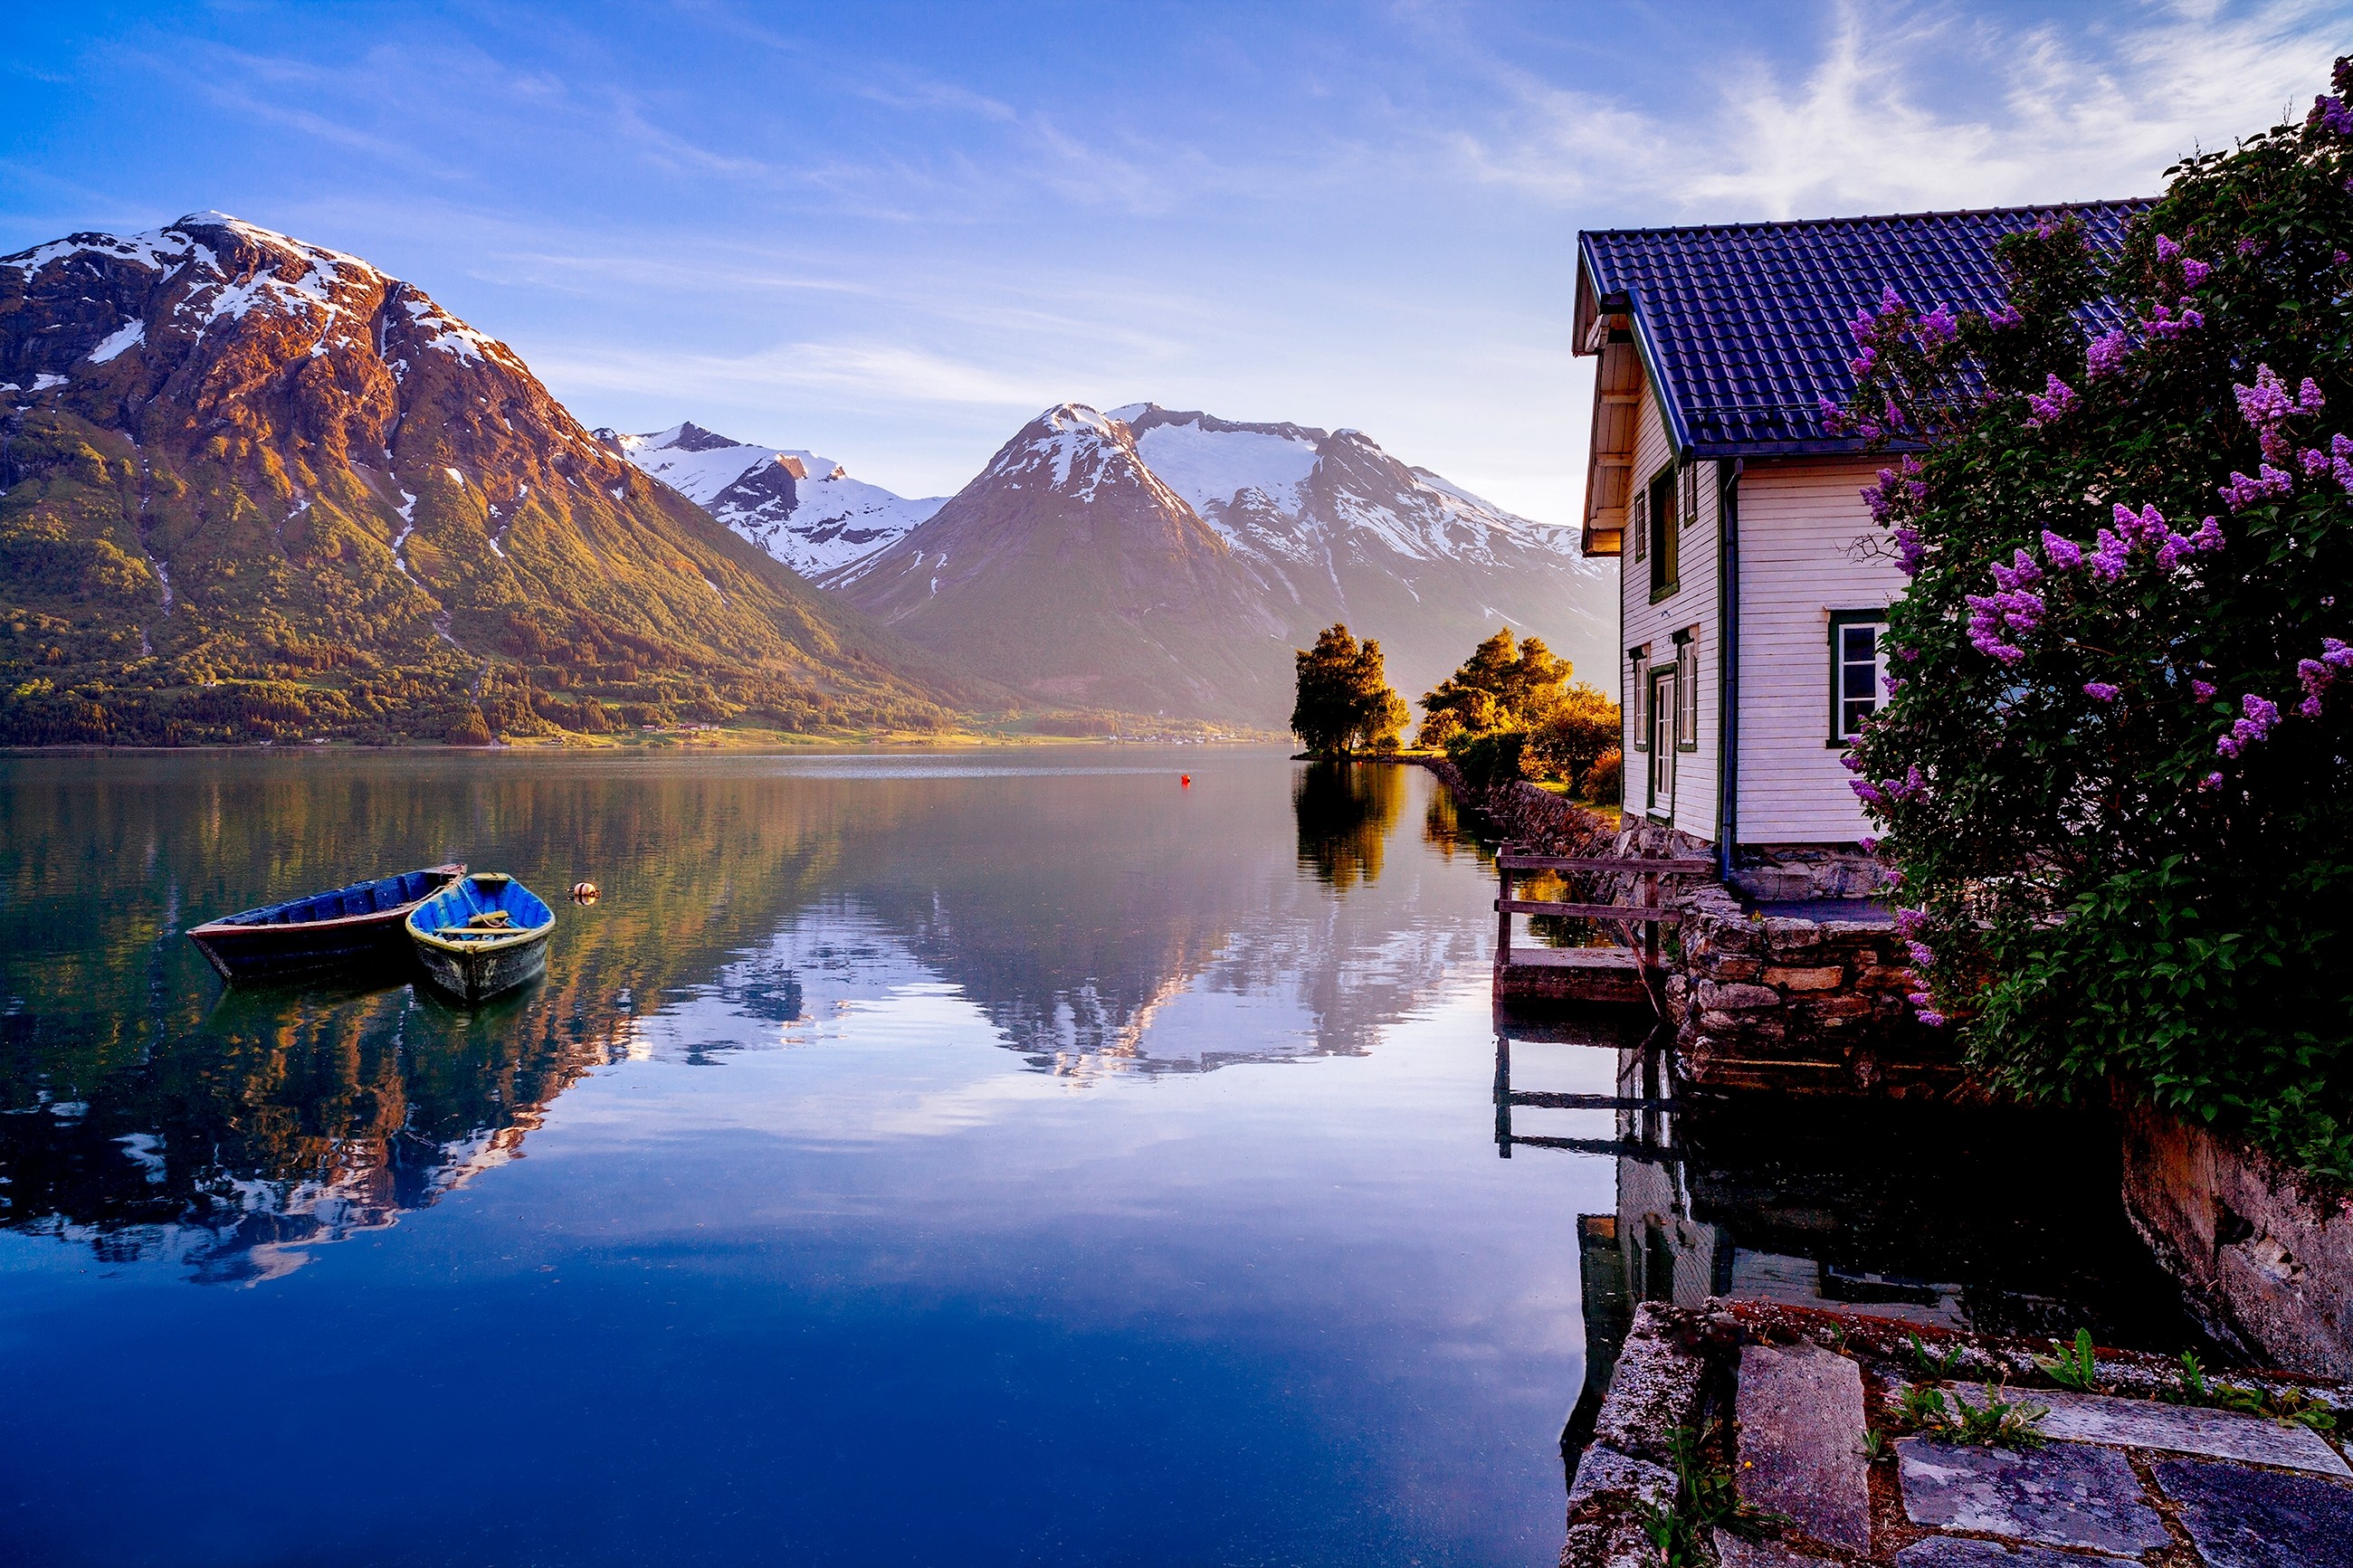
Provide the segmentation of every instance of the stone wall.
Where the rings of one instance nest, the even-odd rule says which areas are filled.
[[[1889,919],[1821,920],[1751,913],[1723,883],[1689,879],[1677,882],[1681,919],[1666,930],[1671,970],[1662,993],[1688,1080],[1698,1087],[1901,1097],[1947,1092],[1961,1079],[1959,1054],[1950,1033],[1920,1026],[1905,999],[1916,987],[1905,944]],[[1640,902],[1640,861],[1648,858],[1711,855],[1713,847],[1664,826],[1620,813],[1617,823],[1525,783],[1472,791],[1450,762],[1424,763],[1501,838],[1527,845],[1537,853],[1616,857],[1629,861],[1627,873],[1579,873],[1571,879],[1580,899],[1599,902]],[[1804,846],[1789,858],[1750,873],[1783,876],[1771,891],[1844,898],[1884,889],[1886,868],[1857,850]]]
[[[2261,1151],[2121,1096],[2125,1205],[2132,1222],[2184,1289],[2215,1337],[2286,1369],[2324,1376],[2353,1378],[2353,1196],[2280,1165]]]
[[[1686,1078],[1698,1087],[1902,1096],[1945,1093],[1961,1079],[1959,1054],[1949,1031],[1932,1031],[1918,1024],[1905,997],[1916,987],[1904,942],[1888,921],[1811,920],[1750,913],[1720,884],[1706,884],[1690,894],[1679,926],[1677,967],[1664,987]]]

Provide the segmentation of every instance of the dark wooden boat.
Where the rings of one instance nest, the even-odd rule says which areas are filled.
[[[187,935],[226,980],[268,982],[400,959],[406,942],[403,921],[416,905],[465,875],[463,864],[449,864],[385,878],[236,913],[193,928]]]
[[[427,975],[439,988],[472,1005],[499,994],[543,973],[554,918],[552,909],[518,881],[504,873],[484,872],[466,876],[409,910],[405,929]]]

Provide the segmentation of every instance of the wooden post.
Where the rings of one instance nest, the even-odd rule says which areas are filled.
[[[1512,846],[1506,844],[1500,848],[1498,858],[1499,888],[1496,966],[1499,973],[1510,964],[1513,916],[1506,906],[1514,893],[1514,872],[1504,861]]]
[[[1659,964],[1660,922],[1654,920],[1644,923],[1644,962],[1646,968],[1655,969]],[[1660,879],[1655,872],[1645,874],[1642,879],[1642,904],[1653,910],[1660,908]]]

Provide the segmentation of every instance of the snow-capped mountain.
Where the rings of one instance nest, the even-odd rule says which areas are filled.
[[[649,475],[672,486],[744,538],[808,578],[843,568],[886,546],[935,513],[946,497],[907,499],[849,476],[841,465],[805,450],[768,447],[733,440],[688,422],[654,434],[629,435],[601,428],[596,433]]]
[[[511,349],[364,260],[206,211],[143,235],[77,234],[0,259],[0,593],[5,617],[44,633],[0,642],[0,740],[145,744],[341,735],[466,739],[761,714],[768,723],[904,722],[913,712],[944,719],[962,679],[905,674],[874,628],[593,438]]]
[[[1610,677],[1609,584],[1598,564],[1582,560],[1572,531],[1521,519],[1388,453],[1362,432],[1229,421],[1145,403],[1103,413],[1074,403],[1047,410],[1000,449],[982,474],[900,541],[818,579],[960,666],[1050,700],[1281,725],[1290,710],[1293,650],[1335,619],[1382,642],[1393,683],[1410,696],[1429,689],[1500,625],[1539,635],[1605,684]]]

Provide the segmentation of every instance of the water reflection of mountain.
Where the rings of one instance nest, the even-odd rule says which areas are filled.
[[[384,1224],[512,1156],[551,1100],[596,1065],[650,1052],[699,1062],[775,1043],[799,1019],[916,985],[953,984],[1033,1066],[1078,1077],[1115,1070],[1201,1071],[1236,1060],[1363,1051],[1377,1028],[1430,994],[1451,965],[1484,959],[1476,888],[1437,888],[1445,862],[1393,843],[1399,816],[1427,777],[1388,766],[1301,779],[1272,758],[1208,769],[1190,792],[1155,773],[845,779],[753,763],[504,763],[397,756],[358,762],[320,758],[43,759],[0,763],[0,1225],[85,1239],[107,1258],[168,1257],[206,1279],[262,1278],[298,1264],[302,1245]],[[460,1012],[406,987],[223,994],[179,931],[206,915],[384,869],[457,857],[554,890],[593,877],[607,895],[592,910],[564,908],[548,982],[490,1008]]]

